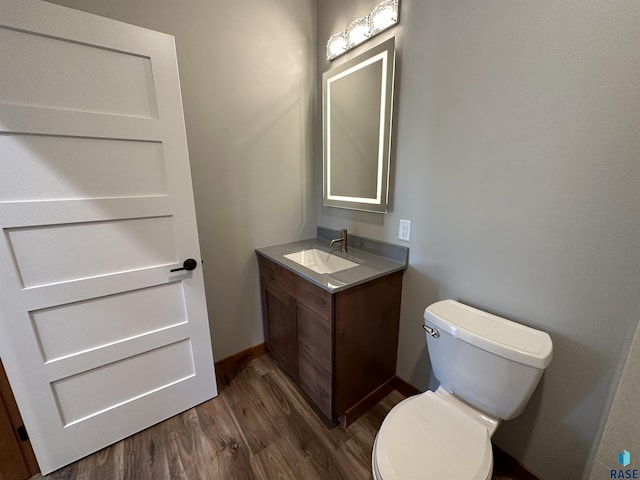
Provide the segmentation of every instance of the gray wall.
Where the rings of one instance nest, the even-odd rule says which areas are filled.
[[[640,453],[640,415],[638,415],[638,401],[640,397],[640,323],[635,334],[633,342],[606,423],[590,474],[589,480],[598,480],[610,478],[610,470],[626,468],[633,469],[640,469],[640,462],[638,462],[638,453]],[[631,453],[631,465],[622,468],[617,462],[617,454],[624,449]]]
[[[183,2],[168,0],[56,0],[52,2],[175,35],[199,231],[204,267],[205,283],[215,358],[219,360],[263,341],[257,266],[253,248],[315,236],[315,206],[313,202],[313,113],[315,94],[315,0],[244,0],[240,1],[194,0]]]
[[[424,338],[420,333],[423,309],[430,303],[448,296],[549,332],[554,342],[554,359],[523,416],[502,424],[494,439],[497,444],[545,480],[577,479],[588,472],[592,451],[599,438],[599,428],[640,313],[640,90],[636,84],[640,74],[640,4],[634,0],[568,2],[553,0],[519,1],[401,0],[401,25],[396,27],[398,58],[391,210],[387,216],[321,207],[320,170],[316,168],[316,197],[319,225],[335,228],[345,227],[356,234],[397,243],[398,219],[411,219],[410,267],[405,275],[397,374],[422,389],[438,385],[431,376]],[[318,3],[318,75],[383,39],[374,39],[330,65],[323,57],[327,38],[355,18],[369,12],[378,0],[323,0]],[[315,148],[317,163],[322,159],[319,141]]]

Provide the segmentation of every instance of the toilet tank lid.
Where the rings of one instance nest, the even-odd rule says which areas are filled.
[[[424,318],[435,326],[457,338],[484,350],[519,363],[542,369],[546,368],[552,359],[552,342],[550,336],[546,333],[463,304],[453,300],[444,300],[435,303],[426,308]]]

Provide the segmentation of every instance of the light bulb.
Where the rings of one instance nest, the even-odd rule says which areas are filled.
[[[347,40],[344,33],[338,33],[331,36],[328,41],[327,46],[327,60],[331,60],[335,58],[343,53],[348,50]]]
[[[371,33],[375,34],[397,23],[398,15],[398,5],[397,0],[385,0],[375,7],[370,16]]]
[[[353,21],[348,27],[346,31],[348,46],[350,48],[361,43],[367,39],[370,35],[369,18],[367,17],[362,17]]]

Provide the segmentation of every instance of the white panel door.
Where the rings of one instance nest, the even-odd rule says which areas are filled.
[[[35,0],[0,0],[0,271],[0,353],[43,473],[49,472],[215,396],[217,392],[201,268],[171,272],[189,258],[200,258],[174,41],[171,36]]]

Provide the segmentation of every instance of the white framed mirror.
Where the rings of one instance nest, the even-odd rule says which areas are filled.
[[[395,60],[395,39],[391,38],[362,54],[323,74],[323,205],[328,206],[383,213],[387,213],[389,186],[389,177]]]

